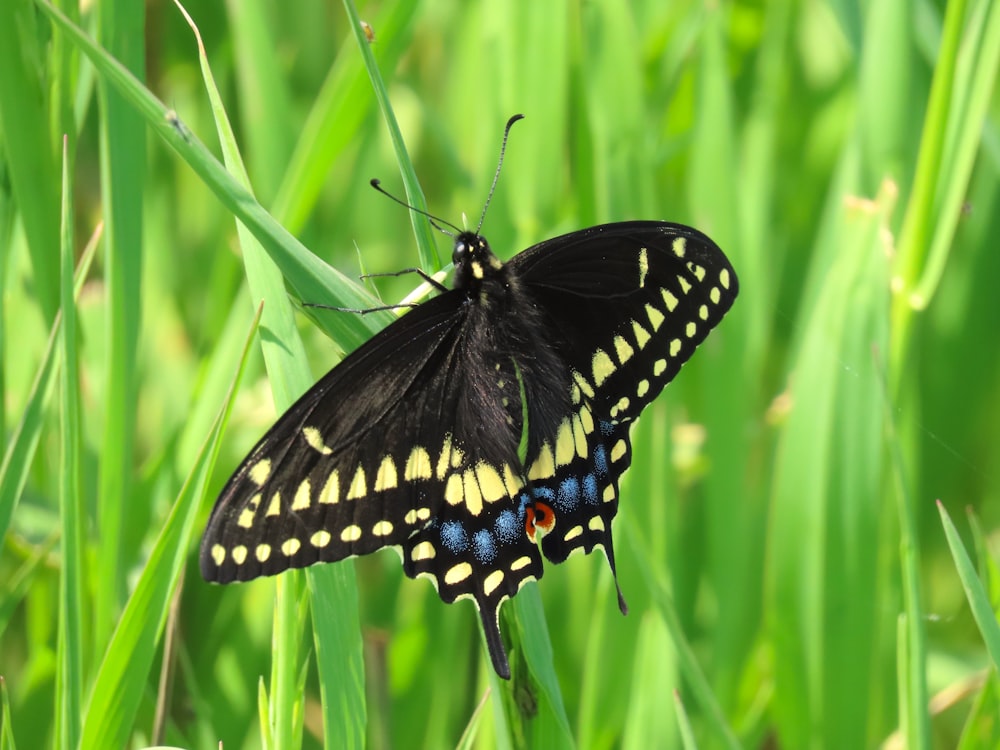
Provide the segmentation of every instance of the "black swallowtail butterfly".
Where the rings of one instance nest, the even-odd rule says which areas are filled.
[[[542,555],[559,564],[575,551],[602,547],[615,573],[611,526],[618,507],[619,480],[631,461],[629,428],[730,308],[739,290],[736,274],[718,245],[693,228],[667,222],[633,221],[592,227],[542,242],[501,263],[479,232],[460,232],[454,240],[454,287],[416,306],[343,360],[281,416],[227,482],[213,510],[201,545],[200,566],[205,580],[226,583],[373,552],[387,546],[400,546],[407,577],[430,576],[445,603],[467,596],[477,603],[494,669],[505,679],[511,674],[497,619],[501,603],[543,573]]]

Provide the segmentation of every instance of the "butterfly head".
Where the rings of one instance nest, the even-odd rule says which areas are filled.
[[[465,231],[456,236],[453,253],[453,262],[455,270],[455,276],[454,287],[460,289],[466,289],[479,284],[485,279],[494,276],[502,270],[503,264],[493,253],[488,243],[484,237],[476,233]]]

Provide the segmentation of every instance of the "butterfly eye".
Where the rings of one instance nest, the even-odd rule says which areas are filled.
[[[473,253],[473,247],[469,241],[463,235],[455,240],[453,255],[453,262],[456,267],[467,262],[470,257]]]

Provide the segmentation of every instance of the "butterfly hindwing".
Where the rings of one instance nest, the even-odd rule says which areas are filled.
[[[447,507],[429,524],[403,543],[403,570],[411,579],[422,575],[432,580],[442,600],[449,603],[461,598],[472,598],[479,612],[492,661],[498,674],[509,678],[510,672],[499,629],[499,608],[503,601],[515,595],[526,581],[541,579],[543,571],[541,556],[537,546],[525,533],[527,494],[522,491],[513,496],[505,495],[500,502],[487,503],[477,515],[469,515],[462,506]],[[467,472],[464,481],[477,486],[466,489],[469,494],[476,495],[496,484],[497,479],[488,468],[486,481],[478,480],[474,469]]]

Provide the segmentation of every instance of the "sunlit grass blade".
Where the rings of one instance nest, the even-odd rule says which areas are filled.
[[[373,89],[391,138],[403,181],[407,203],[420,211],[427,211],[426,201],[414,168],[407,152],[404,140],[390,102],[387,90],[370,44],[367,39],[355,6],[352,0],[344,0],[344,5]],[[429,274],[441,269],[441,263],[437,255],[428,220],[415,211],[411,211],[411,222],[417,243],[421,267]]]
[[[791,410],[776,448],[765,610],[775,654],[776,724],[786,743],[794,747],[816,742],[836,747],[865,746],[865,729],[872,706],[868,692],[877,689],[867,679],[877,644],[888,623],[870,608],[844,607],[847,601],[876,602],[880,587],[890,584],[876,575],[880,536],[883,434],[879,381],[872,365],[871,348],[886,349],[888,332],[886,314],[888,287],[883,227],[893,202],[889,189],[874,201],[850,197],[860,178],[856,149],[844,151],[821,229],[822,245],[816,249],[792,361]],[[826,721],[823,717],[837,715],[841,721]]]
[[[43,0],[36,0],[39,7],[70,37],[95,65],[103,79],[123,92],[127,101],[141,113],[150,127],[185,160],[225,206],[254,234],[281,269],[282,274],[301,301],[322,300],[328,304],[351,309],[364,309],[376,304],[373,297],[311,253],[269,214],[208,150],[174,113],[169,110],[139,81],[58,10]],[[355,348],[369,338],[372,332],[392,318],[387,314],[356,316],[316,314],[313,308],[306,308],[306,312],[346,350]]]
[[[359,140],[367,135],[364,125],[370,113],[369,95],[371,84],[362,60],[352,44],[343,44],[304,122],[272,209],[274,216],[294,233],[306,222],[309,214],[314,209],[331,169]],[[375,17],[368,16],[380,37],[392,42],[379,45],[378,62],[387,70],[393,70],[405,51],[419,6],[403,2],[365,9],[376,13]],[[359,188],[367,188],[367,180],[359,180]]]
[[[1000,670],[1000,626],[989,597],[978,576],[975,566],[967,553],[959,535],[942,502],[937,502],[943,528],[954,563],[971,609],[995,669]]]
[[[25,562],[4,584],[0,598],[0,640],[10,623],[12,617],[17,609],[23,604],[23,600],[30,590],[35,578],[56,546],[60,537],[60,531],[56,530],[43,543],[33,550],[32,554]]]
[[[56,374],[61,363],[62,350],[58,347],[62,329],[62,316],[57,314],[21,417],[9,438],[0,473],[0,538],[5,537],[18,501],[23,490],[38,443],[43,423],[43,416],[54,387]],[[74,299],[77,299],[95,256],[102,230],[99,226],[81,256],[75,278]]]
[[[479,726],[483,717],[491,694],[491,690],[487,689],[470,718],[469,722],[456,744],[456,750],[471,750],[475,745]]]
[[[171,602],[185,564],[195,521],[218,450],[221,437],[259,318],[258,312],[250,332],[226,399],[158,536],[136,586],[127,603],[106,650],[95,678],[83,726],[81,747],[123,747],[127,744],[156,652],[157,643],[163,631]]]
[[[60,510],[62,565],[60,573],[60,599],[58,653],[59,657],[56,686],[58,705],[56,727],[57,742],[64,747],[76,747],[79,740],[83,699],[84,630],[84,542],[85,508],[80,475],[81,451],[81,416],[77,317],[74,298],[73,191],[66,142],[64,138],[62,177],[63,185],[61,210],[60,285],[60,310],[63,320],[61,329],[62,361],[61,375],[60,472],[59,501]]]
[[[924,625],[924,609],[919,576],[920,560],[912,494],[895,417],[886,369],[879,349],[874,349],[873,355],[887,428],[887,444],[892,466],[892,475],[900,541],[900,561],[904,610],[897,619],[896,644],[900,731],[911,748],[930,748],[930,736],[926,666],[928,653]]]
[[[703,669],[700,665],[693,649],[685,634],[673,602],[661,580],[650,570],[645,577],[654,601],[673,643],[680,672],[685,679],[695,702],[706,715],[706,724],[721,746],[734,750],[740,747],[739,742],[725,718]]]
[[[951,249],[977,154],[981,147],[982,127],[988,112],[1000,63],[1000,7],[987,0],[972,3],[962,0],[946,4],[942,38],[934,72],[915,171],[913,190],[907,206],[899,240],[899,250],[894,272],[894,323],[897,330],[891,361],[899,361],[908,348],[912,332],[913,312],[927,307],[939,284]],[[899,378],[903,373],[897,370],[892,375]]]
[[[38,88],[47,73],[38,66],[45,58],[42,43],[43,33],[39,28],[33,5],[29,0],[11,0],[0,4],[0,120],[3,124],[4,158],[7,162],[7,177],[17,201],[17,207],[35,272],[39,304],[49,325],[54,322],[59,296],[58,260],[59,254],[59,172],[56,159],[56,144],[51,142],[46,98]]]
[[[284,288],[284,279],[277,266],[243,225],[237,225],[249,285],[253,298],[270,301],[264,309],[262,345],[273,393],[279,408],[287,408],[312,385],[307,359]],[[274,647],[268,715],[274,748],[291,748],[301,745],[304,694],[297,681],[303,667],[303,619],[297,608],[304,586],[301,573],[291,572],[280,578],[276,585]],[[360,745],[364,721],[364,688],[361,680],[344,680],[340,677],[346,664],[349,671],[360,675],[361,645],[360,626],[355,612],[346,611],[333,618],[325,627],[313,630],[317,651],[326,657],[319,662],[325,733],[331,743],[340,735],[342,747]],[[227,165],[244,188],[249,189],[249,183],[232,130],[213,77],[195,24],[184,12],[198,40],[202,71]],[[318,575],[323,584],[322,596],[338,601],[356,601],[356,584],[348,566],[340,565],[332,572],[305,571],[306,580]],[[354,709],[349,716],[339,715],[345,705]]]
[[[101,554],[94,556],[95,576],[102,583],[94,588],[95,606],[92,638],[99,650],[107,642],[127,593],[126,574],[134,562],[127,553],[141,544],[141,527],[131,520],[139,516],[133,499],[138,403],[138,351],[140,330],[143,251],[143,227],[147,142],[142,120],[122,92],[112,87],[98,87],[100,147],[99,164],[102,194],[102,212],[105,222],[104,274],[107,303],[104,308],[107,336],[104,363],[108,396],[103,401],[96,532],[101,541]],[[142,72],[145,58],[144,8],[136,3],[110,1],[97,16],[97,33],[106,46],[101,48],[127,69]]]
[[[674,705],[682,743],[681,746],[686,750],[696,750],[697,746],[692,726],[679,692],[673,692]]]
[[[14,741],[12,719],[6,679],[0,674],[0,750],[16,750],[16,745]]]

